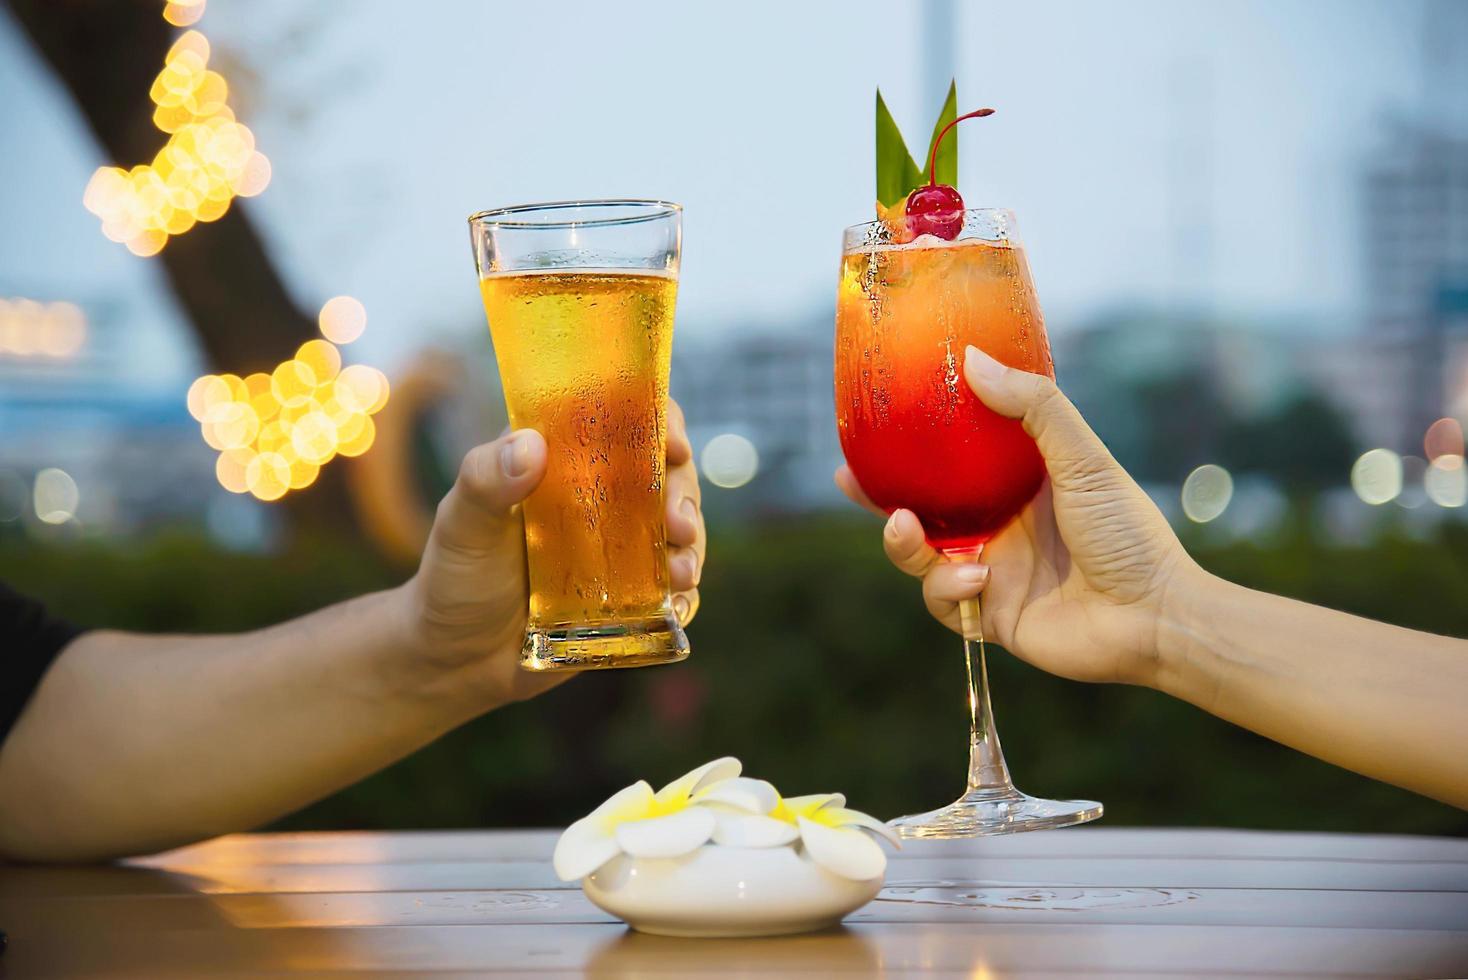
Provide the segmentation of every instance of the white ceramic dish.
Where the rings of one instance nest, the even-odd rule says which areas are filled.
[[[583,880],[584,892],[593,903],[642,932],[681,937],[739,937],[790,934],[830,927],[874,898],[883,885],[883,876],[861,882],[836,875],[812,861],[800,847],[751,848],[708,845],[677,858],[633,858],[623,853]]]

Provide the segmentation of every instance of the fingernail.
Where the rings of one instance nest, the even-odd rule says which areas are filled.
[[[691,610],[690,604],[687,598],[682,594],[678,594],[674,596],[672,601],[673,611],[680,625],[686,624],[688,616]]]
[[[984,584],[990,573],[989,567],[981,564],[967,564],[958,568],[954,574],[959,580],[961,584],[968,586],[978,586]]]
[[[1002,364],[974,346],[968,345],[965,352],[965,372],[972,377],[986,384],[993,384],[1001,380],[1006,369]]]
[[[889,517],[884,529],[884,533],[887,537],[895,540],[899,535],[897,524],[900,511],[894,511]]]
[[[528,450],[528,444],[517,434],[513,434],[501,448],[501,468],[507,477],[516,478],[526,473],[529,469]]]
[[[679,506],[679,513],[691,523],[696,525],[698,516],[697,508],[691,497],[684,497]]]

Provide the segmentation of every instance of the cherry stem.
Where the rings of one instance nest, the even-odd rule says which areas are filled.
[[[958,116],[943,128],[933,143],[928,163],[929,179],[929,186],[936,186],[936,175],[935,168],[936,154],[948,132],[956,126],[958,122],[972,118],[981,118],[994,114],[995,110],[991,108],[983,108],[978,110]]]

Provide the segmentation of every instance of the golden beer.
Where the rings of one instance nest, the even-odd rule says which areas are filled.
[[[551,269],[487,273],[480,283],[512,426],[540,431],[548,446],[548,470],[542,482],[522,505],[527,537],[530,606],[522,666],[532,670],[634,666],[686,658],[688,643],[671,610],[664,510],[667,399],[676,286],[675,275],[641,270]]]

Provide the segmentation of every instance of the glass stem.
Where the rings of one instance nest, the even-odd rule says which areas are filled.
[[[986,664],[986,652],[981,616],[980,598],[976,596],[960,602],[961,625],[964,637],[971,725],[968,793],[981,792],[991,795],[1013,791],[991,709]]]

